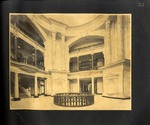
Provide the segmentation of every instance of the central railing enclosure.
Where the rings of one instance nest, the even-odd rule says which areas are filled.
[[[88,106],[94,104],[94,95],[87,93],[59,93],[55,95],[54,96],[54,104],[56,105],[68,107],[75,107]]]

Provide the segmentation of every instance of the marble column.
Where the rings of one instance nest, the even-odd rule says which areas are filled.
[[[15,73],[14,86],[14,96],[13,100],[16,101],[20,100],[19,95],[19,84],[18,73]]]
[[[67,84],[68,88],[68,92],[72,92],[71,91],[70,79],[67,80],[68,86]]]
[[[78,77],[77,79],[78,91],[80,94],[80,79]]]
[[[38,98],[38,80],[36,75],[34,78],[34,98]]]
[[[45,90],[44,94],[45,96],[48,95],[47,92],[47,79],[45,79],[44,82],[45,83],[44,86],[45,84],[44,92]]]
[[[15,56],[15,59],[18,60],[18,55],[17,57],[18,53],[18,45],[17,38],[18,37],[14,36],[15,40],[14,38],[15,42],[14,40],[15,44],[14,42],[15,46],[15,54],[14,52]]]
[[[92,94],[94,94],[94,77],[92,77]]]
[[[91,68],[93,70],[94,69],[94,65],[93,54],[91,54],[91,62],[92,60],[91,64],[92,62],[91,66],[92,64]]]
[[[81,70],[80,69],[79,66],[80,68],[79,63],[79,57],[77,57],[77,71]]]
[[[34,48],[35,60],[35,66],[37,66],[37,50],[38,49]]]
[[[42,67],[43,65],[43,70],[45,70],[45,55],[46,54],[42,53],[43,57],[43,64]]]
[[[65,66],[66,66],[66,70],[69,71],[69,63],[70,63],[70,57],[69,57],[69,47],[67,45],[65,45],[66,46],[66,50],[65,53],[66,53],[66,65]],[[66,43],[65,43],[66,44]]]

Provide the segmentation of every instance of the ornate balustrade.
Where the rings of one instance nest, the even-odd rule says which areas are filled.
[[[24,64],[31,65],[38,68],[38,69],[45,70],[45,67],[43,65],[39,64],[38,63],[36,67],[35,64],[35,62],[27,59],[25,58],[21,58],[13,59],[15,58],[11,59],[16,62],[23,63]]]
[[[54,104],[56,105],[68,107],[77,107],[86,106],[94,104],[94,95],[87,93],[59,93],[55,95],[54,96]]]

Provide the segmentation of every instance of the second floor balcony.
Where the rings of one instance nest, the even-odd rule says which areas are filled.
[[[33,46],[19,38],[16,38],[12,33],[11,36],[10,47],[11,59],[16,62],[21,63],[32,66],[36,67],[42,70],[45,70],[44,63],[44,53],[42,52],[34,46]]]
[[[77,72],[81,71],[94,70],[98,70],[102,67],[104,66],[104,58],[103,53],[96,53],[92,55],[91,54],[83,56],[71,58],[70,61],[70,72]]]
[[[36,62],[30,58],[26,58],[22,57],[13,58],[13,56],[11,56],[11,60],[15,63],[15,62],[20,64],[21,63],[26,65],[27,66],[31,66],[37,68],[41,70],[45,70],[44,63],[42,62]]]
[[[11,28],[20,33],[32,41],[33,41],[39,45],[44,48],[45,47],[44,44],[43,40],[39,33],[38,34],[37,29],[31,21],[29,21],[29,19],[25,16],[22,15],[18,16],[13,15],[12,17],[11,15]]]

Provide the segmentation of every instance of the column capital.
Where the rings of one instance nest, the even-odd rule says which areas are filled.
[[[38,76],[36,75],[33,76],[36,78],[38,78]]]
[[[110,26],[111,20],[109,19],[105,21],[105,26],[107,30]]]
[[[19,75],[19,72],[13,72],[17,75]]]
[[[51,32],[52,39],[55,40],[56,40],[56,32],[52,31],[54,32]]]
[[[44,95],[47,96],[48,96],[47,91],[47,78],[44,78],[45,90],[45,91]]]
[[[12,35],[16,38],[14,39],[18,39],[20,37],[16,35],[18,34],[14,34]]]
[[[45,53],[42,53],[43,57],[45,57]]]
[[[52,36],[56,36],[56,33],[58,32],[52,31],[51,34]]]
[[[35,50],[39,50],[38,49],[36,46],[32,48]]]
[[[65,35],[63,34],[61,34],[62,41],[65,41]]]
[[[80,80],[78,76],[77,80],[78,88],[78,92],[80,92]]]
[[[34,77],[34,98],[38,98],[38,79],[36,74]]]

